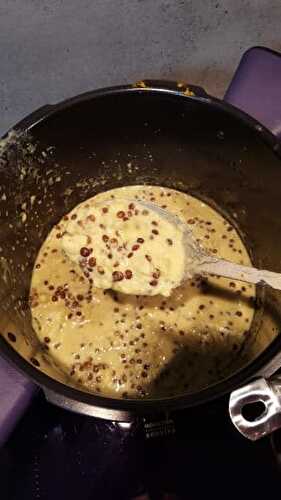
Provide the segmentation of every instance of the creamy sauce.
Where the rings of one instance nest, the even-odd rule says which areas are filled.
[[[236,229],[213,208],[192,196],[177,191],[159,187],[130,186],[102,193],[76,207],[53,228],[40,250],[34,269],[30,295],[34,330],[50,355],[70,377],[73,383],[79,384],[87,391],[113,397],[154,397],[169,396],[195,391],[214,383],[233,372],[239,365],[239,356],[248,335],[254,313],[252,305],[255,297],[255,287],[219,277],[195,278],[186,282],[173,291],[167,299],[161,295],[147,296],[126,295],[116,291],[104,290],[94,287],[93,272],[88,264],[86,270],[76,259],[78,251],[73,251],[74,259],[66,255],[65,233],[73,234],[74,223],[81,228],[80,214],[84,215],[95,206],[99,207],[109,199],[130,199],[151,201],[179,216],[191,227],[195,237],[208,251],[228,260],[251,266],[250,258]],[[164,258],[169,249],[167,245],[160,256]],[[76,246],[80,251],[85,241]],[[86,245],[95,245],[95,241],[90,241]],[[98,239],[103,235],[99,231]]]
[[[67,257],[79,266],[85,277],[90,271],[95,287],[114,290],[129,294],[154,295],[161,294],[168,297],[172,289],[178,286],[184,278],[185,266],[185,254],[183,233],[179,227],[144,205],[124,199],[112,199],[99,203],[94,198],[76,208],[75,212],[68,219],[62,239],[62,247]]]

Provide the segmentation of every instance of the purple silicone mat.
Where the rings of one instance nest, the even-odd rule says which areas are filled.
[[[228,102],[239,108],[255,118],[275,135],[281,139],[281,54],[264,47],[253,47],[246,52],[243,56],[225,95],[224,99]]]
[[[4,359],[0,358],[0,446],[4,443],[11,432],[27,408],[33,396],[36,391],[37,387],[8,363]]]
[[[225,100],[246,112],[258,120],[275,134],[281,138],[281,54],[262,47],[255,47],[250,49],[244,54],[236,71],[232,81],[225,95]],[[0,446],[5,442],[28,406],[36,390],[36,386],[0,357]]]

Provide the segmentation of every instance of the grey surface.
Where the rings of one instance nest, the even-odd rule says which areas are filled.
[[[53,103],[67,97],[93,88],[134,81],[145,77],[179,79],[202,85],[211,93],[221,97],[243,52],[251,46],[258,44],[281,50],[280,22],[281,18],[281,0],[275,0],[76,0],[0,0],[0,36],[1,58],[0,83],[0,134],[25,115],[45,103]]]

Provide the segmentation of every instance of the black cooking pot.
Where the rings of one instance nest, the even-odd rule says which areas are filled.
[[[281,341],[279,334],[281,322],[281,293],[270,289],[261,290],[258,294],[257,312],[248,347],[250,355],[244,366],[228,378],[199,392],[171,398],[152,400],[123,400],[101,397],[71,386],[59,369],[50,362],[47,355],[38,344],[31,326],[30,313],[27,301],[32,271],[37,252],[52,226],[68,211],[80,202],[101,191],[124,185],[147,183],[175,188],[194,194],[216,206],[236,221],[250,251],[255,265],[280,272],[281,226],[280,208],[281,196],[281,165],[280,144],[275,136],[248,115],[226,103],[208,95],[201,88],[174,83],[145,81],[137,84],[94,91],[53,106],[46,106],[24,119],[10,132],[1,145],[0,176],[0,206],[1,228],[0,242],[1,290],[0,294],[1,324],[0,348],[3,355],[44,389],[47,399],[62,407],[81,413],[118,421],[129,421],[133,416],[172,411],[205,403],[232,391],[230,411],[235,424],[245,435],[253,439],[281,425],[280,411],[281,405],[277,395],[278,378],[269,383],[266,379],[281,365]],[[262,400],[266,408],[256,421],[250,423],[241,415],[244,404]],[[253,380],[251,385],[235,390]]]

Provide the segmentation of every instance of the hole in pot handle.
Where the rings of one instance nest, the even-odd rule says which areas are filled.
[[[240,433],[249,439],[254,441],[265,435],[269,434],[275,430],[281,427],[281,377],[280,375],[268,380],[260,378],[232,392],[230,397],[229,406],[229,411],[231,419],[233,423]],[[254,406],[257,407],[257,403],[262,403],[263,409],[253,420],[246,417],[249,409]]]

